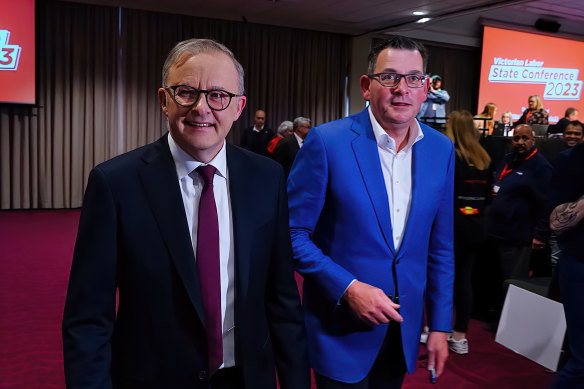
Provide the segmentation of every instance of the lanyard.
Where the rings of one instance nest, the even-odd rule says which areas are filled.
[[[498,181],[500,181],[513,171],[513,169],[507,169],[508,167],[508,163],[506,163],[503,170],[500,175]],[[536,147],[531,154],[523,160],[525,161],[529,159],[534,155],[535,155],[538,151]]]

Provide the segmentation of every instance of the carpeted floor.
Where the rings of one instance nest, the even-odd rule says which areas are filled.
[[[36,211],[0,212],[0,389],[64,388],[61,333],[60,327],[69,271],[79,215],[79,210],[67,211]],[[472,320],[470,325],[469,334],[470,354],[465,356],[451,354],[446,372],[435,385],[430,384],[427,372],[420,368],[412,375],[405,378],[404,389],[437,388],[461,389],[465,388],[530,389],[547,388],[553,376],[544,372],[544,368],[495,343],[493,334],[484,330],[481,322]],[[425,347],[420,346],[419,368],[424,364]]]

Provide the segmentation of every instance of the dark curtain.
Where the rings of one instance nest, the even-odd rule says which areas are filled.
[[[161,84],[161,68],[166,55],[172,46],[180,40],[196,37],[216,39],[232,49],[246,71],[245,81],[248,100],[247,108],[228,136],[228,140],[237,145],[241,129],[251,124],[254,111],[259,108],[266,110],[268,126],[275,128],[283,121],[306,115],[316,124],[340,118],[345,97],[345,79],[347,74],[349,37],[343,35],[157,13],[45,0],[39,0],[37,4],[38,103],[36,107],[0,105],[0,209],[71,208],[80,207],[88,173],[93,166],[116,155],[153,141],[166,131],[166,122],[157,99],[157,90]]]

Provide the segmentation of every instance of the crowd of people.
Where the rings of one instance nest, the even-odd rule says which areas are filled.
[[[377,43],[369,52],[367,73],[359,78],[362,94],[369,105],[362,112],[313,128],[311,119],[301,116],[281,124],[276,135],[266,124],[266,111],[256,110],[253,125],[243,131],[239,148],[224,140],[246,105],[243,69],[228,47],[209,39],[192,39],[176,44],[164,63],[158,96],[169,130],[158,141],[100,164],[91,171],[84,199],[63,317],[63,344],[66,382],[68,388],[195,388],[216,389],[257,388],[310,389],[312,367],[318,389],[401,388],[405,373],[415,370],[425,311],[427,324],[428,376],[433,383],[443,374],[449,350],[461,354],[469,353],[467,330],[472,308],[472,270],[478,251],[486,241],[494,242],[503,279],[528,276],[530,254],[548,245],[550,212],[560,254],[558,267],[561,295],[565,299],[571,357],[559,374],[558,389],[582,378],[582,313],[578,306],[582,293],[582,182],[582,124],[570,119],[563,133],[570,131],[571,149],[559,156],[555,169],[538,151],[530,124],[548,119],[537,96],[530,96],[530,107],[513,127],[513,151],[496,167],[480,144],[473,115],[463,110],[448,114],[445,135],[415,119],[420,114],[440,122],[449,97],[439,76],[426,76],[427,55],[423,44],[400,35]],[[302,305],[294,276],[294,269],[304,277]],[[494,128],[495,107],[488,106],[486,123]]]

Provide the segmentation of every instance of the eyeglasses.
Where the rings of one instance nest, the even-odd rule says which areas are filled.
[[[233,97],[237,97],[242,95],[235,94],[222,90],[205,90],[199,89],[186,85],[177,85],[173,86],[167,86],[164,88],[172,90],[172,96],[177,104],[183,107],[193,107],[199,100],[200,95],[204,94],[208,105],[212,110],[219,111],[225,110],[229,105]]]
[[[382,86],[387,87],[394,87],[398,85],[402,78],[405,78],[407,86],[413,88],[418,88],[423,87],[425,83],[429,76],[421,74],[409,74],[387,73],[378,73],[374,74],[368,75],[369,78],[376,79]]]

